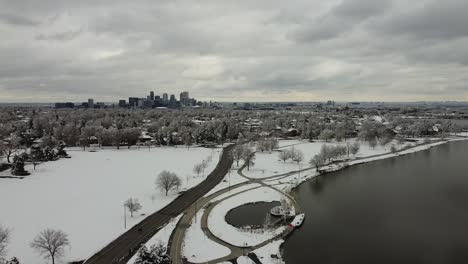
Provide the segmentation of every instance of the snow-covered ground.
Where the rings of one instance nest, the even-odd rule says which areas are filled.
[[[204,210],[201,210],[197,212],[195,219],[192,222],[190,227],[187,230],[185,235],[187,240],[184,243],[182,253],[190,262],[195,263],[202,263],[214,259],[224,257],[230,254],[231,252],[229,249],[217,243],[210,240],[204,233],[201,226],[201,220]]]
[[[223,194],[213,200],[215,201],[223,199],[234,194],[238,194],[220,202],[211,212],[208,218],[208,226],[213,234],[225,241],[236,246],[255,245],[274,237],[284,231],[284,227],[274,230],[270,230],[262,232],[248,232],[235,227],[229,224],[225,220],[226,214],[232,209],[242,205],[254,202],[264,202],[279,201],[284,195],[267,187],[262,187],[243,192],[248,189],[258,187],[257,183],[251,183],[228,193]],[[399,144],[395,141],[384,147],[379,145],[374,148],[369,147],[368,143],[361,143],[361,148],[359,153],[349,161],[329,165],[322,168],[330,171],[339,170],[345,166],[358,164],[382,159],[394,157],[427,149],[447,142],[433,142],[429,144],[415,146],[422,143],[424,139],[420,139],[419,142]],[[277,150],[270,153],[256,153],[255,166],[248,171],[245,168],[244,173],[249,176],[255,178],[262,178],[297,170],[300,168],[298,164],[290,161],[285,163],[279,160]],[[309,168],[308,162],[310,158],[319,153],[322,144],[343,145],[349,144],[346,142],[337,143],[313,142],[294,140],[288,140],[286,141],[280,141],[280,146],[287,146],[279,150],[287,149],[293,147],[300,150],[304,153],[304,160],[301,165],[301,169]],[[318,175],[318,173],[314,168],[306,171],[277,179],[266,180],[264,182],[285,192],[305,181]],[[270,243],[265,246],[254,251],[263,263],[285,263],[280,259],[275,258],[271,255],[276,255],[280,257],[280,246],[284,241],[280,239]],[[395,153],[390,153],[390,147],[393,143],[397,149],[401,149],[406,146],[413,146],[415,147]],[[186,243],[195,243],[200,239],[196,237],[186,237]],[[250,259],[243,257],[238,258],[238,263],[252,263]],[[220,190],[223,183],[217,186]],[[212,260],[219,256],[212,256]],[[236,181],[241,182],[242,177]],[[354,139],[347,142],[353,143]],[[451,139],[454,140],[463,140],[461,139]]]
[[[353,144],[357,139],[349,139],[348,141],[336,142],[330,142],[318,141],[310,142],[307,140],[285,140],[279,142],[280,147],[279,151],[265,152],[257,152],[254,161],[255,165],[248,170],[244,169],[244,174],[252,178],[262,178],[277,175],[310,167],[309,162],[312,157],[319,153],[323,145],[336,146],[336,145],[347,146],[347,144]],[[398,149],[399,149],[406,145],[414,146],[416,143],[410,143],[400,144],[394,141],[384,146],[378,145],[374,148],[371,148],[367,142],[359,142],[361,146],[359,151],[355,157],[351,156],[350,158],[360,157],[359,158],[379,155],[390,152],[390,148],[393,144]],[[279,155],[280,151],[284,151],[293,148],[302,151],[304,155],[303,161],[299,164],[290,160],[284,162],[280,160]]]
[[[173,230],[182,216],[182,214],[174,218],[167,224],[162,228],[149,240],[145,244],[145,245],[148,249],[153,245],[163,244],[166,248],[168,245],[169,240]],[[137,254],[136,254],[126,263],[128,264],[132,264],[136,261],[137,257]]]
[[[280,201],[284,196],[280,193],[268,187],[261,187],[256,189],[240,193],[232,198],[224,200],[215,206],[209,215],[208,220],[208,226],[210,230],[214,235],[230,244],[237,246],[254,246],[274,237],[284,231],[286,227],[281,227],[271,230],[259,232],[259,230],[242,230],[231,225],[226,222],[225,217],[230,210],[244,204],[258,202],[265,202]]]
[[[66,252],[65,261],[81,260],[88,257],[124,232],[124,201],[131,197],[138,198],[143,207],[132,219],[127,211],[127,229],[140,221],[149,214],[165,206],[178,195],[176,191],[170,192],[167,198],[162,191],[155,188],[155,179],[162,170],[168,170],[177,173],[182,179],[182,188],[190,188],[202,181],[217,164],[221,149],[187,148],[162,147],[149,150],[145,148],[137,149],[104,149],[91,152],[74,149],[68,151],[72,158],[40,164],[34,171],[31,165],[25,168],[33,174],[21,180],[15,179],[0,179],[0,205],[1,211],[0,224],[12,229],[10,243],[8,247],[8,256],[16,256],[24,264],[48,263],[29,247],[29,242],[41,231],[46,228],[61,229],[69,235],[71,246]],[[212,160],[205,172],[205,176],[194,177],[193,166],[210,156]],[[4,171],[2,175],[8,175],[10,171]]]

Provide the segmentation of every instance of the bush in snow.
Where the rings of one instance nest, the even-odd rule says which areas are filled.
[[[170,262],[170,258],[168,254],[167,255],[167,251],[166,247],[161,244],[157,244],[159,245],[152,245],[148,251],[147,246],[143,246],[138,252],[137,257],[134,263],[137,264],[169,264]]]
[[[1,259],[0,257],[0,264],[20,264],[19,260],[15,257],[12,258],[12,259],[8,261],[9,260]]]

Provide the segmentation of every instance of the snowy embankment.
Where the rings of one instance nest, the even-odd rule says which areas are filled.
[[[256,245],[273,237],[281,232],[281,228],[272,232],[268,231],[255,233],[247,232],[228,224],[225,219],[226,214],[232,209],[242,205],[254,202],[265,202],[278,201],[284,196],[279,193],[266,187],[262,187],[254,190],[242,193],[243,190],[254,187],[250,184],[235,190],[240,194],[223,201],[219,204],[215,206],[208,219],[210,231],[216,236],[231,244],[239,246],[252,245]],[[270,153],[257,153],[254,167],[249,170],[245,169],[244,172],[247,176],[259,179],[302,169],[310,168],[308,161],[315,155],[319,153],[322,145],[345,145],[356,141],[353,139],[346,142],[313,142],[294,140],[280,141],[280,146],[287,146],[279,150],[289,149],[293,147],[297,150],[301,150],[304,154],[304,161],[299,164],[290,161],[284,162],[279,159],[277,150]],[[377,146],[373,149],[366,143],[361,143],[360,153],[354,156],[350,156],[348,161],[338,161],[331,165],[325,166],[321,168],[327,171],[336,171],[348,166],[394,157],[427,149],[442,144],[446,143],[446,141],[423,144],[423,139],[413,142],[400,144],[394,141],[386,146]],[[289,175],[282,177],[263,181],[266,183],[274,186],[288,193],[293,188],[304,182],[317,176],[318,172],[314,169],[310,169],[306,171]],[[280,256],[280,245],[285,241],[280,239],[271,242],[265,246],[254,251],[263,263],[283,263],[283,261],[271,256],[273,255]],[[186,238],[185,243],[190,244],[196,244],[197,238]],[[394,145],[399,152],[394,154],[390,152],[390,145]],[[229,196],[228,194],[223,194],[215,200],[220,200]],[[248,259],[241,259],[248,262]],[[213,260],[217,256],[212,256]],[[268,190],[267,193],[262,190]],[[412,147],[405,150],[402,149]]]
[[[436,146],[444,144],[450,141],[455,141],[466,140],[468,139],[451,139],[447,141],[441,141],[415,146],[409,149],[399,151],[398,153],[392,153],[384,152],[381,154],[368,155],[366,159],[361,153],[361,158],[346,162],[342,162],[323,167],[327,171],[336,171],[348,166],[356,165],[384,159],[396,157],[429,149]],[[285,263],[280,259],[272,258],[273,255],[280,257],[280,248],[284,240],[283,239],[274,241],[263,247],[254,251],[263,263],[268,264],[280,264]],[[319,173],[314,170],[303,173],[302,176],[293,175],[281,180],[273,180],[268,182],[269,185],[274,184],[286,191],[288,191],[302,183],[319,175]]]
[[[259,230],[252,229],[254,230],[243,229],[237,228],[227,223],[225,217],[230,210],[245,204],[259,202],[268,202],[279,201],[283,198],[282,194],[268,187],[260,187],[260,188],[240,193],[234,197],[223,200],[213,208],[208,218],[208,226],[211,232],[217,237],[232,245],[243,247],[248,246],[255,246],[282,233],[287,228],[284,226],[269,230],[257,229]]]
[[[162,228],[149,240],[145,244],[145,246],[149,249],[151,246],[161,244],[165,247],[167,247],[173,230],[182,216],[182,214],[174,218],[167,224]],[[136,260],[138,256],[137,252],[127,263],[128,264],[133,264]]]
[[[197,241],[197,243],[183,244],[182,254],[186,259],[192,263],[202,263],[214,259],[224,257],[230,254],[231,251],[227,248],[211,240],[206,236],[201,227],[202,217],[204,210],[199,210],[196,215],[192,222],[190,227],[187,230],[185,236],[187,240],[192,241]]]
[[[94,152],[83,151],[75,149],[67,151],[72,158],[40,164],[34,171],[31,165],[25,168],[33,174],[21,180],[15,179],[0,179],[0,207],[2,211],[0,224],[12,229],[11,240],[8,246],[8,256],[16,256],[24,264],[48,263],[29,247],[29,242],[41,231],[46,228],[60,229],[69,235],[71,246],[65,253],[64,262],[84,259],[96,252],[124,232],[124,201],[131,197],[138,198],[143,207],[132,219],[126,211],[126,224],[127,230],[150,214],[162,208],[178,196],[177,190],[171,191],[167,197],[155,187],[155,180],[161,171],[166,170],[177,173],[182,179],[182,189],[193,187],[202,181],[217,164],[221,149],[160,147],[162,148],[120,149],[99,149]],[[192,171],[195,164],[202,162],[211,156],[211,161],[203,176],[195,177]],[[1,175],[7,175],[10,171],[4,171]]]
[[[310,167],[309,162],[312,157],[319,153],[323,145],[334,146],[346,146],[354,143],[357,139],[351,139],[341,142],[332,142],[318,141],[310,142],[307,140],[285,140],[279,142],[280,148],[278,151],[266,152],[257,152],[254,161],[255,165],[248,170],[244,170],[245,175],[252,178],[262,178],[269,177],[303,169]],[[390,147],[392,144],[398,149],[400,149],[406,145],[413,146],[417,143],[410,143],[400,144],[395,141],[385,146],[378,145],[373,148],[366,142],[360,142],[361,147],[356,156],[351,155],[350,158],[359,158],[379,155],[390,152]],[[304,153],[304,157],[303,161],[299,163],[289,160],[285,162],[281,161],[279,157],[280,151],[284,151],[293,148]]]

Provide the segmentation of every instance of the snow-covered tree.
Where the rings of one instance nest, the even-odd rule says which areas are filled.
[[[124,205],[129,211],[131,215],[132,218],[133,216],[133,214],[139,211],[142,207],[142,206],[137,198],[130,198],[126,201],[125,201]]]
[[[137,264],[169,264],[171,263],[169,255],[167,253],[167,249],[164,245],[160,244],[156,244],[158,245],[152,245],[149,250],[146,246],[141,247],[137,254],[137,257],[134,263]]]
[[[67,234],[60,230],[56,230],[48,228],[40,232],[34,239],[30,244],[31,248],[35,249],[37,252],[45,258],[50,258],[53,264],[55,264],[55,260],[60,258],[64,256],[65,252],[65,248],[70,245],[70,242]]]

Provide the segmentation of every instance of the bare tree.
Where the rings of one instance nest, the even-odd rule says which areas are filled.
[[[350,144],[350,148],[349,150],[352,155],[356,155],[360,150],[360,146],[359,142],[354,142],[351,146]]]
[[[209,163],[207,160],[203,160],[201,164],[202,168],[202,172],[204,176],[205,175],[205,171],[208,167]]]
[[[252,165],[253,167],[254,163],[254,159],[255,159],[254,153],[255,153],[252,149],[247,146],[243,146],[242,156],[241,157],[244,162],[246,162],[247,167],[248,171]]]
[[[299,163],[303,161],[304,157],[304,155],[302,151],[298,150],[294,150],[292,151],[292,155],[291,159],[299,164]]]
[[[324,154],[317,154],[309,161],[310,165],[314,166],[316,169],[318,171],[320,167],[324,165],[326,161],[326,158],[322,155]]]
[[[374,139],[371,139],[368,141],[370,148],[375,149],[376,145],[377,147],[377,142],[376,138],[372,138]]]
[[[0,258],[6,255],[6,249],[9,242],[10,236],[10,231],[8,228],[0,226]]]
[[[193,169],[193,171],[197,176],[198,177],[199,177],[203,170],[203,164],[199,163],[201,164],[196,164]]]
[[[52,264],[55,264],[55,260],[63,256],[65,252],[65,248],[70,245],[69,239],[67,234],[60,230],[56,230],[47,228],[39,233],[30,244],[32,248],[39,252],[39,254],[44,256],[44,258],[49,258],[52,260]]]
[[[240,145],[236,145],[232,151],[232,155],[235,161],[236,161],[237,167],[239,166],[239,162],[242,158],[243,157],[243,153],[245,149],[244,145],[238,144]]]
[[[158,188],[165,191],[166,196],[167,196],[169,191],[175,188],[176,188],[180,187],[181,183],[181,181],[179,177],[174,173],[167,171],[163,170],[158,176],[155,183],[157,187]]]
[[[133,213],[135,213],[139,211],[142,207],[142,206],[139,202],[137,198],[129,198],[124,204],[125,207],[127,207],[131,215],[131,217],[133,217]]]
[[[291,156],[289,152],[289,150],[283,150],[285,151],[281,151],[279,154],[279,158],[284,162],[286,162]]]
[[[0,149],[6,157],[8,163],[12,163],[10,159],[12,156],[20,146],[20,138],[13,134],[14,135],[11,135],[9,139],[8,139],[3,143],[3,147],[1,148]]]

